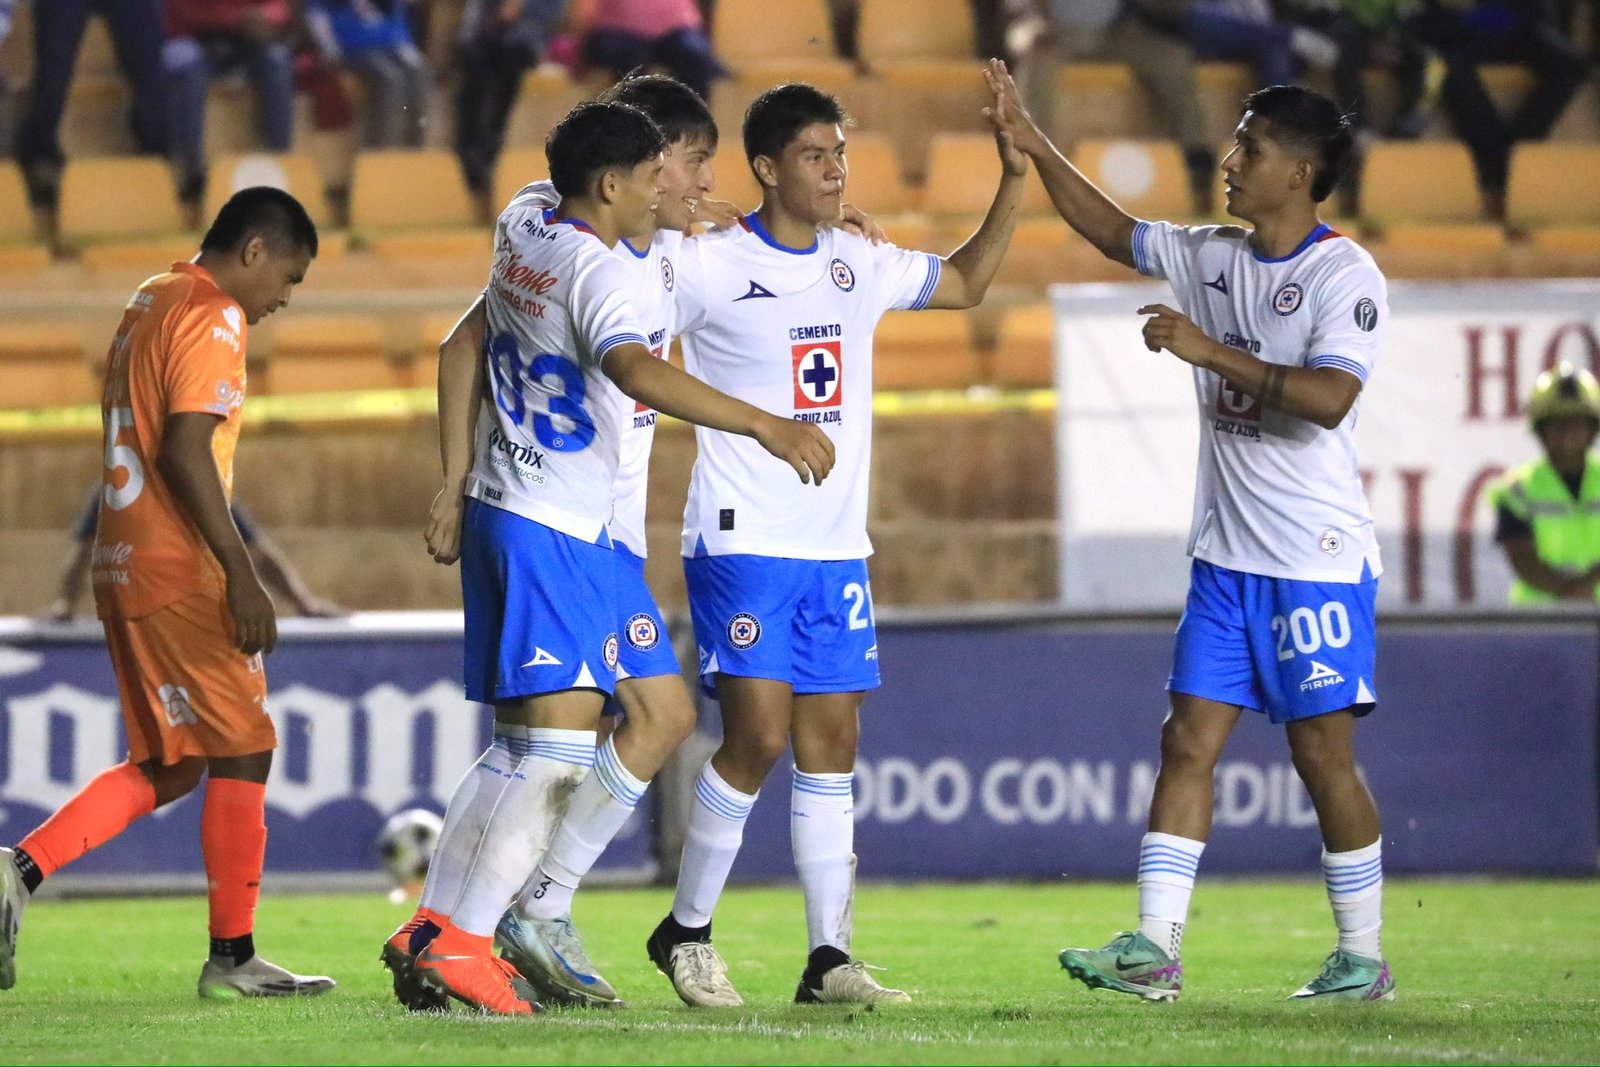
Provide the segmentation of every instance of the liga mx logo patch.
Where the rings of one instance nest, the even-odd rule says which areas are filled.
[[[855,285],[855,279],[852,269],[842,259],[834,258],[829,265],[830,277],[837,288],[844,292],[851,292]]]
[[[1279,316],[1287,316],[1292,314],[1300,307],[1304,297],[1304,290],[1299,284],[1290,282],[1284,285],[1278,290],[1273,299],[1273,309]]]
[[[842,403],[842,351],[840,341],[819,341],[791,346],[794,378],[794,401],[796,409],[811,409],[825,407],[839,407]]]
[[[648,613],[638,613],[628,619],[625,630],[628,641],[633,648],[640,651],[647,651],[654,648],[659,642],[660,636],[659,629],[654,619]]]
[[[618,662],[619,646],[617,634],[613,633],[607,636],[603,645],[603,660],[608,670],[615,670]]]
[[[761,624],[753,615],[741,612],[732,617],[728,624],[727,632],[730,643],[734,648],[742,651],[751,648],[759,641],[761,634]]]
[[[1353,317],[1356,325],[1364,332],[1370,332],[1376,327],[1378,316],[1378,308],[1372,299],[1363,297],[1356,304]]]

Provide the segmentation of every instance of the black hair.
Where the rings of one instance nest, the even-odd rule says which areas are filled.
[[[785,83],[766,90],[752,102],[746,113],[743,124],[743,139],[747,158],[752,164],[759,155],[775,160],[805,127],[818,123],[848,125],[848,117],[839,101],[832,95],[806,83]]]
[[[1331,98],[1300,86],[1276,85],[1257,90],[1245,99],[1244,109],[1268,120],[1271,124],[1268,134],[1273,140],[1311,150],[1316,161],[1316,168],[1310,191],[1312,201],[1320,203],[1329,196],[1348,170],[1354,155],[1354,138],[1350,118]]]
[[[288,192],[270,186],[256,186],[243,189],[232,195],[219,211],[201,242],[201,251],[223,253],[238,251],[254,236],[261,235],[275,253],[286,253],[304,251],[314,258],[318,251],[318,237],[316,227],[301,203]]]
[[[633,106],[644,112],[657,124],[666,143],[703,141],[714,150],[718,143],[718,129],[706,103],[694,90],[672,77],[634,71],[597,97],[599,101]]]
[[[660,154],[666,143],[659,127],[641,109],[622,103],[591,101],[577,105],[552,128],[546,140],[545,149],[551,180],[562,199],[587,196],[595,180],[607,170],[630,170]]]

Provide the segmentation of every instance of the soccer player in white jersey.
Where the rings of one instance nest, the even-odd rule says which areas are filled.
[[[989,75],[998,94],[990,120],[1034,160],[1063,219],[1107,256],[1172,284],[1180,310],[1156,303],[1139,309],[1149,350],[1165,350],[1192,366],[1202,429],[1191,539],[1191,584],[1177,637],[1161,763],[1138,867],[1140,927],[1098,950],[1064,949],[1060,963],[1085,984],[1158,1000],[1173,1000],[1182,988],[1181,940],[1198,863],[1213,821],[1213,769],[1243,708],[1261,712],[1285,730],[1293,761],[1314,802],[1323,839],[1322,867],[1338,933],[1337,947],[1295,999],[1391,999],[1395,985],[1380,948],[1382,867],[1379,816],[1354,764],[1353,723],[1376,706],[1374,607],[1380,560],[1352,441],[1357,399],[1377,357],[1388,316],[1385,279],[1364,249],[1319,221],[1318,206],[1336,186],[1353,153],[1349,124],[1331,100],[1303,88],[1277,85],[1250,95],[1222,169],[1229,213],[1251,224],[1189,227],[1132,219],[1080,174],[1031,122],[1002,67]]]
[[[866,514],[872,414],[872,333],[882,315],[893,308],[970,307],[981,301],[1005,251],[1019,210],[1027,160],[999,137],[1003,177],[980,230],[946,259],[871,242],[831,226],[841,213],[847,170],[844,114],[837,100],[807,84],[775,86],[752,103],[744,122],[745,153],[763,189],[763,204],[737,226],[685,242],[677,264],[678,323],[689,371],[722,391],[824,429],[838,446],[840,468],[821,488],[801,497],[761,472],[754,455],[729,434],[697,432],[698,453],[685,516],[683,552],[702,680],[721,700],[724,742],[698,777],[674,905],[648,940],[647,952],[690,1006],[730,1006],[742,1003],[711,943],[711,918],[741,841],[745,821],[763,781],[792,739],[794,751],[793,848],[804,894],[810,952],[795,999],[801,1003],[905,1001],[906,993],[881,987],[851,956],[851,907],[854,871],[852,785],[861,698],[879,682],[867,558]]]
[[[832,466],[832,446],[823,435],[719,393],[652,355],[631,299],[635,280],[611,250],[624,234],[648,232],[658,201],[664,142],[659,128],[638,109],[608,102],[578,106],[552,130],[545,149],[562,211],[548,211],[527,194],[515,197],[496,224],[496,258],[485,300],[487,374],[468,465],[447,470],[467,500],[461,526],[467,697],[495,705],[496,737],[453,796],[436,862],[465,872],[448,907],[427,917],[441,929],[410,961],[383,951],[391,967],[412,967],[422,983],[470,1006],[500,1014],[527,1014],[536,1008],[512,984],[507,966],[492,957],[491,938],[507,904],[530,873],[559,805],[594,761],[597,724],[605,698],[612,693],[618,657],[618,570],[609,533],[623,410],[617,391],[678,417],[755,437],[806,481],[820,480]],[[460,382],[441,380],[441,409],[448,407]],[[462,458],[447,446],[447,465]]]

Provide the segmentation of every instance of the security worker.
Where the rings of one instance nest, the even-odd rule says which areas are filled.
[[[1513,604],[1549,603],[1556,600],[1600,600],[1600,461],[1590,452],[1600,430],[1600,384],[1592,373],[1564,362],[1538,376],[1529,406],[1530,423],[1544,450],[1543,458],[1506,473],[1489,488],[1489,498],[1497,513],[1495,540],[1501,545],[1516,576],[1509,598]]]

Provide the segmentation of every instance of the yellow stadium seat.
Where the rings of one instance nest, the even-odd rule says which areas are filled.
[[[1081,138],[1137,137],[1155,135],[1154,108],[1137,83],[1130,68],[1122,63],[1081,62],[1062,65],[1056,77],[1056,130],[1050,131],[1063,146]]]
[[[476,225],[474,209],[454,154],[444,151],[383,150],[363,152],[356,160],[351,190],[350,223],[374,255],[386,258],[410,258],[488,254],[491,240],[486,229]]]
[[[70,244],[114,240],[131,241],[159,237],[170,237],[184,229],[171,171],[164,161],[149,157],[108,157],[70,160],[63,173],[58,220],[61,238]]]
[[[983,215],[992,201],[1000,170],[994,139],[986,134],[943,133],[935,135],[930,142],[927,178],[922,195],[922,209],[933,215]]]
[[[913,59],[952,59],[974,61],[976,57],[972,14],[968,0],[919,0],[913,5],[901,0],[862,0],[858,35],[859,55],[870,65],[889,61]]]
[[[719,58],[737,70],[751,64],[777,60],[833,59],[834,49],[825,0],[719,0],[715,9],[712,28],[714,49]]]
[[[27,199],[24,181],[17,165],[9,160],[0,160],[0,272],[38,271],[48,267],[50,260],[49,250],[37,238],[32,209]]]
[[[0,332],[0,408],[31,408],[94,403],[98,397],[99,385],[83,352],[80,334],[77,325],[48,321],[11,320]]]
[[[1160,140],[1081,141],[1071,155],[1072,162],[1093,182],[1130,214],[1143,218],[1180,219],[1193,215],[1193,205],[1182,151],[1175,142]]]
[[[265,366],[266,391],[274,395],[398,388],[407,384],[402,368],[389,359],[383,344],[383,325],[378,319],[365,316],[299,316],[290,316],[272,326]]]
[[[269,186],[289,192],[303,205],[321,233],[333,225],[322,176],[315,159],[308,156],[243,153],[216,157],[210,164],[204,209],[206,221],[213,219],[226,201],[236,192],[252,186]]]
[[[971,322],[966,312],[950,310],[889,312],[882,319],[874,336],[874,387],[879,390],[961,389],[976,384],[980,375],[979,355],[973,342]]]
[[[520,190],[529,183],[547,179],[549,168],[543,148],[522,148],[503,151],[497,163],[492,194],[494,212],[500,212]]]
[[[1010,308],[1002,316],[994,362],[994,384],[1007,388],[1050,388],[1054,382],[1054,358],[1053,349],[1055,318],[1053,308],[1047,302]]]
[[[899,214],[915,207],[913,192],[903,180],[897,152],[892,142],[881,134],[859,131],[847,131],[847,146],[848,174],[846,199],[874,215]]]
[[[1536,142],[1518,144],[1512,157],[1507,194],[1507,219],[1513,226],[1530,229],[1546,226],[1600,225],[1600,145],[1591,143]]]
[[[1466,147],[1458,142],[1379,142],[1369,150],[1361,174],[1361,215],[1365,222],[1385,230],[1401,224],[1467,224],[1480,222],[1484,214],[1472,162]]]
[[[539,170],[544,171],[542,147],[549,131],[571,108],[594,94],[592,87],[572,78],[565,68],[546,63],[524,73],[519,94],[507,123],[505,144],[510,148],[539,150],[541,164]]]

